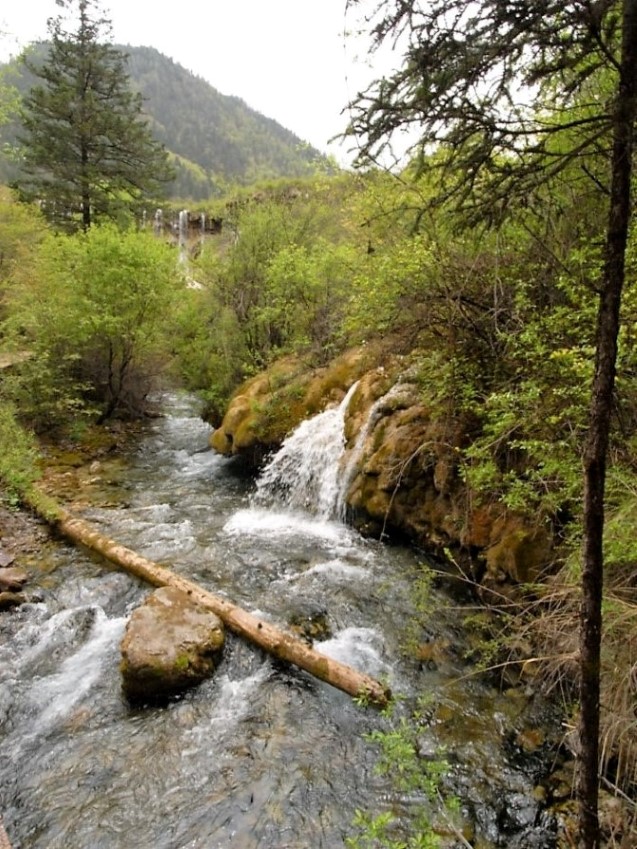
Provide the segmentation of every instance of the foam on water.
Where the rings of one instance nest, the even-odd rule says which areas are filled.
[[[218,689],[212,706],[213,712],[205,721],[188,730],[186,735],[187,743],[182,755],[186,756],[200,752],[202,745],[212,746],[216,751],[216,738],[220,732],[225,736],[231,735],[232,731],[249,713],[253,705],[253,698],[271,673],[270,662],[264,662],[255,672],[242,678],[232,678],[227,674],[218,674],[215,678],[215,683]]]
[[[196,545],[196,540],[193,525],[190,520],[186,519],[179,522],[150,525],[139,532],[135,539],[135,546],[143,555],[151,559],[163,559],[176,555],[183,555],[193,550]]]
[[[349,532],[347,528],[337,523],[313,518],[307,514],[291,512],[278,512],[266,509],[248,508],[234,514],[224,526],[224,530],[227,534],[234,535],[249,534],[257,536],[264,535],[275,535],[279,537],[289,537],[296,536],[317,538],[332,543],[346,543],[349,537]]]
[[[207,478],[224,469],[228,462],[227,458],[215,453],[211,450],[201,450],[193,453],[187,449],[182,449],[170,455],[171,465],[177,469],[182,480],[189,481],[201,478]]]
[[[235,724],[248,713],[252,705],[251,697],[261,686],[271,672],[270,663],[265,663],[252,674],[244,678],[232,679],[227,674],[220,676],[218,681],[219,687],[216,701],[214,714],[211,718],[211,723]]]
[[[332,638],[315,644],[315,647],[320,653],[351,666],[359,671],[377,677],[390,674],[392,668],[390,664],[383,659],[384,649],[384,643],[382,635],[376,629],[361,627],[348,627],[337,634]]]
[[[21,663],[22,667],[27,667],[42,659],[46,659],[67,649],[78,639],[78,635],[88,622],[92,621],[97,613],[94,605],[83,606],[66,608],[52,615],[44,621],[39,616],[27,622],[21,632],[17,635],[16,640],[22,643],[26,647],[22,654]],[[48,612],[46,606],[42,604],[40,613]]]
[[[351,564],[342,559],[338,558],[330,561],[321,562],[314,565],[297,577],[299,578],[310,577],[319,577],[331,581],[362,582],[368,579],[370,575],[369,570],[361,566]]]
[[[116,656],[116,646],[123,634],[126,622],[126,617],[109,619],[101,608],[97,608],[92,626],[86,640],[75,652],[65,659],[54,674],[35,679],[30,692],[31,704],[41,710],[33,726],[35,733],[45,731],[58,721],[68,716],[75,706],[84,699],[102,675],[104,666]]]

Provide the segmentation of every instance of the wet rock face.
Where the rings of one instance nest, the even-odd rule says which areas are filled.
[[[463,438],[461,430],[434,419],[422,399],[420,386],[407,380],[398,381],[387,391],[384,383],[371,374],[361,379],[361,389],[368,396],[365,425],[348,430],[347,451],[357,454],[357,467],[350,481],[347,497],[354,523],[364,529],[366,522],[373,530],[374,524],[390,535],[398,533],[420,544],[444,546],[458,541],[465,525],[466,509],[465,489],[457,470],[457,452]]]
[[[224,641],[223,625],[216,615],[193,603],[185,592],[171,587],[163,587],[151,594],[143,604],[134,611],[129,621],[121,646],[122,661],[121,666],[124,694],[133,702],[163,702],[204,680],[212,674],[219,660]]]

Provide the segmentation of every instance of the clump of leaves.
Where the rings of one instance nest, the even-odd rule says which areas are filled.
[[[400,699],[396,699],[383,715],[389,720],[389,728],[373,730],[366,738],[378,746],[377,774],[390,777],[393,791],[389,798],[390,809],[374,813],[358,810],[352,823],[358,834],[346,838],[345,845],[350,849],[435,849],[442,844],[437,823],[444,819],[446,832],[451,829],[462,842],[462,835],[454,820],[459,805],[455,798],[443,798],[441,783],[449,768],[443,752],[433,758],[423,754],[420,739],[422,732],[422,706],[418,706],[408,714],[391,721]]]

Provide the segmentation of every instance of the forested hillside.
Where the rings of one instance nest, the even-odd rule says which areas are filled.
[[[257,180],[308,175],[333,167],[325,156],[276,122],[252,109],[242,99],[222,94],[205,81],[153,48],[127,46],[120,48],[129,55],[128,65],[131,87],[140,91],[154,134],[171,155],[177,175],[168,192],[169,197],[196,200],[202,200],[221,193],[229,184],[249,184]],[[7,79],[22,95],[32,86],[34,78],[24,67],[15,62]],[[0,181],[10,183],[17,174],[16,165],[7,149],[0,153]],[[0,146],[13,145],[17,134],[17,124],[12,122],[0,129]],[[42,51],[40,46],[33,50]]]

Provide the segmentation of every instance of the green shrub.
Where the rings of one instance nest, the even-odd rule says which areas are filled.
[[[165,359],[168,346],[166,330],[175,302],[185,283],[177,276],[175,252],[150,234],[130,230],[123,232],[110,225],[94,227],[87,234],[46,236],[38,250],[29,276],[15,277],[8,306],[7,331],[11,333],[14,344],[32,352],[13,382],[14,396],[22,414],[40,428],[53,426],[77,415],[96,416],[102,420],[114,415],[137,415],[141,411],[161,359]]]

